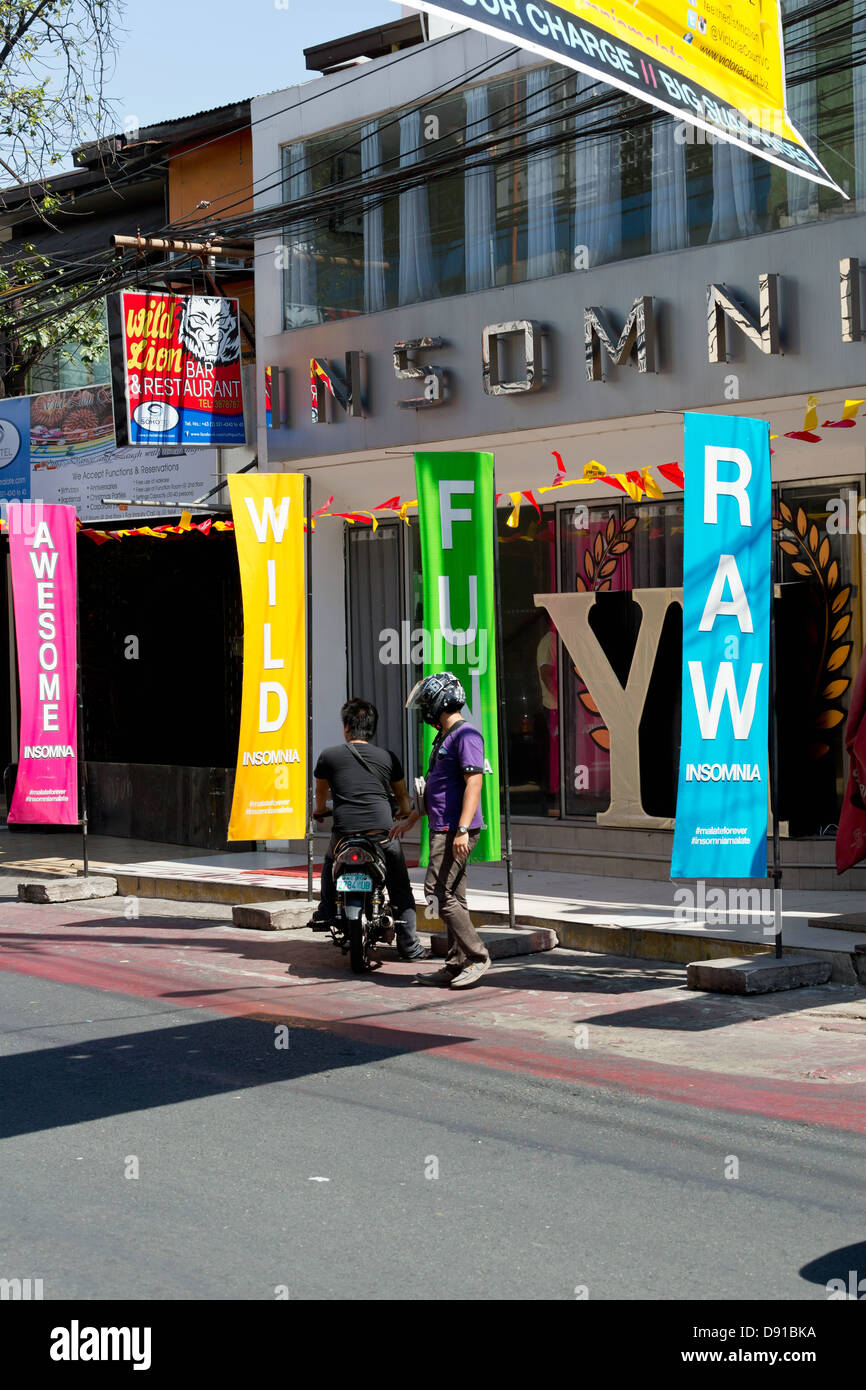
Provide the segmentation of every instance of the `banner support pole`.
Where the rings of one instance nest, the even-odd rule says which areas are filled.
[[[312,793],[313,761],[312,647],[312,491],[311,476],[306,473],[304,481],[306,597],[305,628],[306,695],[307,703],[306,753],[307,764],[306,773],[307,875],[307,893],[309,902],[313,900],[313,873],[314,861],[312,816],[314,803]]]
[[[496,503],[495,468],[493,482],[493,537],[495,602],[496,656],[496,673],[498,698],[499,764],[504,795],[505,857],[508,900],[509,926],[513,930],[516,926],[514,892],[508,737],[503,662],[502,609],[498,522],[498,509]]]
[[[771,577],[770,618],[770,699],[769,716],[770,738],[770,775],[771,809],[773,821],[773,860],[772,864],[775,956],[779,960],[782,956],[782,872],[780,850],[779,815],[779,772],[777,704],[777,665],[775,608],[776,586]]]
[[[84,711],[80,592],[80,582],[77,552],[77,531],[75,542],[76,550],[76,602],[75,606],[76,622],[77,711],[77,740],[79,795],[83,858],[83,877],[89,877],[88,817],[87,813],[86,770],[84,752]]]

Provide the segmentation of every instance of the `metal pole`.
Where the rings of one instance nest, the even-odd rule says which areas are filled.
[[[494,556],[496,652],[496,673],[498,697],[499,763],[504,795],[505,853],[508,899],[509,925],[513,930],[516,925],[515,917],[509,764],[508,733],[503,666],[502,610],[498,522],[496,499],[495,468],[494,470],[493,489],[493,546]]]
[[[87,798],[86,791],[86,771],[84,749],[84,706],[81,631],[80,588],[76,539],[76,637],[78,749],[79,807],[81,822],[83,857],[83,876],[89,876]]]
[[[780,859],[778,723],[776,705],[777,675],[775,601],[775,583],[771,583],[770,636],[770,704],[769,708],[771,809],[773,821],[773,865],[772,869],[775,947],[775,958],[782,958],[782,871]]]
[[[306,632],[305,636],[306,658],[307,716],[307,762],[306,793],[307,855],[307,878],[308,900],[313,900],[313,867],[314,863],[312,814],[314,805],[312,788],[313,766],[313,712],[312,689],[312,493],[311,476],[306,474],[304,488],[306,526],[305,535],[306,601]]]

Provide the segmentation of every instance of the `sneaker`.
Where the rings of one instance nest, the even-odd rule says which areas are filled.
[[[446,968],[443,968],[430,974],[422,974],[415,977],[413,983],[419,985],[437,987],[446,987],[450,986],[456,977],[456,973]]]
[[[318,914],[314,914],[311,918],[308,924],[309,928],[315,933],[326,933],[330,931],[332,923],[335,919],[328,918],[319,916]]]
[[[490,967],[491,962],[489,955],[485,960],[472,962],[461,971],[459,975],[452,980],[451,987],[456,989],[472,987],[477,984]]]

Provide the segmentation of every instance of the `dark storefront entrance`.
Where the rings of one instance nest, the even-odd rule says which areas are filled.
[[[242,670],[242,613],[235,535],[212,531],[207,537],[196,532],[159,539],[133,537],[99,543],[80,535],[78,549],[89,824],[92,832],[207,848],[227,848],[226,836],[238,743]],[[0,754],[4,767],[14,761],[10,707],[9,642],[0,642]],[[8,585],[3,585],[3,632],[8,632]]]
[[[86,537],[78,541],[85,703],[85,746],[89,779],[90,815],[94,832],[214,848],[224,848],[238,741],[242,668],[242,615],[236,547],[232,532],[190,533],[161,540],[134,537],[98,545]]]

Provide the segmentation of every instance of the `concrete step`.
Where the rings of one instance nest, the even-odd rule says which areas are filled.
[[[18,901],[26,903],[56,903],[93,900],[94,899],[115,896],[118,890],[116,878],[103,876],[75,877],[60,877],[53,880],[23,881],[18,883]]]
[[[299,901],[281,900],[251,904],[237,904],[232,908],[232,921],[234,926],[251,929],[277,931],[294,930],[306,928],[318,904],[305,898]]]
[[[726,958],[690,963],[687,968],[687,987],[696,990],[744,995],[752,995],[820,985],[828,982],[832,969],[828,962],[799,954],[792,954],[778,958],[773,954],[766,953],[748,958]]]
[[[809,919],[809,927],[818,928],[857,932],[866,937],[866,913],[853,913],[855,914],[831,915],[825,915]]]
[[[556,930],[519,925],[514,929],[501,930],[480,928],[479,933],[487,948],[492,959],[500,959],[552,950],[559,944]],[[446,936],[441,931],[430,938],[434,957],[443,958],[447,955],[448,944]]]

